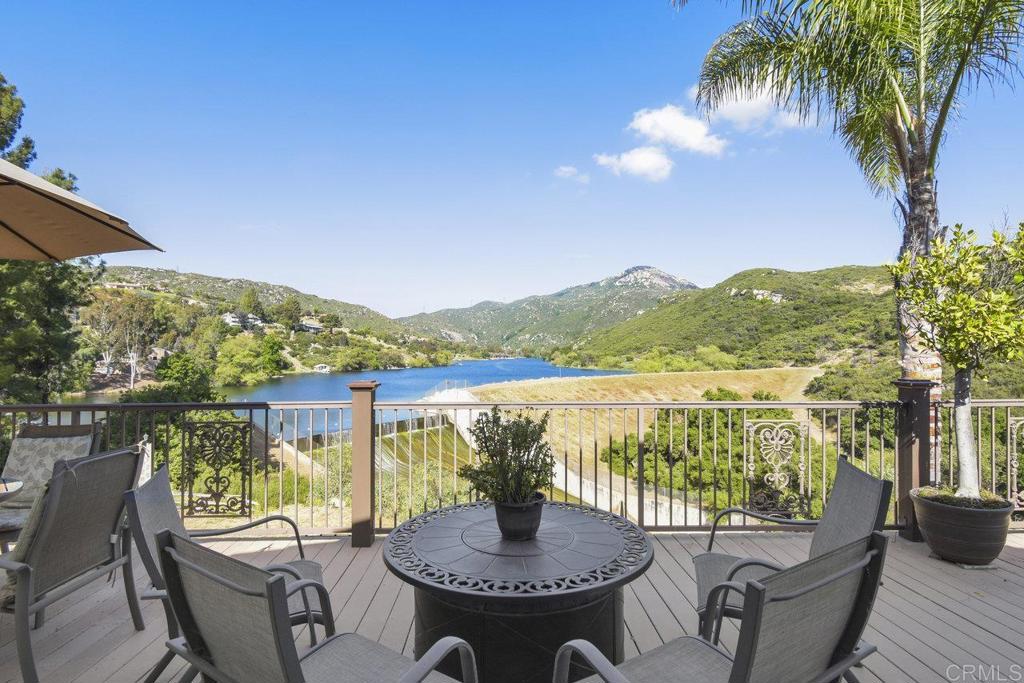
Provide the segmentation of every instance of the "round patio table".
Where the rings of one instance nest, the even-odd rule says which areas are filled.
[[[491,502],[458,505],[424,513],[393,529],[386,541],[383,556],[388,569],[415,588],[415,654],[418,659],[440,638],[450,635],[461,637],[473,646],[482,683],[551,681],[555,652],[567,641],[579,637],[591,641],[614,663],[622,662],[624,632],[622,587],[645,572],[653,560],[653,545],[644,531],[621,516],[580,505],[547,501],[536,538],[529,541],[507,541],[501,537]],[[439,669],[458,680],[461,669],[453,653]],[[581,663],[573,663],[571,681],[594,673]]]

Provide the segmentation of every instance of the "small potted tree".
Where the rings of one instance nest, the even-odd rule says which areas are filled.
[[[491,411],[479,415],[470,430],[479,458],[479,464],[460,467],[460,475],[466,478],[478,492],[493,502],[498,526],[503,537],[508,540],[521,541],[534,538],[540,525],[545,497],[539,489],[550,483],[554,461],[550,447],[544,438],[548,421],[548,413],[538,420],[522,413],[508,419],[495,407]]]
[[[984,371],[985,363],[994,360],[1019,360],[1024,357],[1024,223],[1012,235],[996,232],[990,245],[977,245],[974,231],[956,225],[947,240],[945,233],[934,240],[929,253],[914,257],[908,253],[890,269],[902,284],[896,292],[901,305],[907,306],[925,322],[924,328],[902,332],[918,335],[954,372],[954,402],[953,417],[959,468],[956,487],[922,487],[911,492],[914,508],[924,539],[939,557],[964,564],[983,565],[995,560],[1004,546],[1013,506],[1006,500],[980,489],[978,456],[972,421],[972,383],[977,373]]]

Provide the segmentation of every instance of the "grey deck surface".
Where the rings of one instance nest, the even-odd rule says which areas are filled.
[[[862,681],[946,681],[948,667],[964,665],[995,665],[1005,672],[1024,666],[1024,534],[1012,534],[995,570],[967,570],[929,558],[926,545],[894,540],[890,548],[883,585],[865,638],[880,648],[857,674]],[[49,607],[45,627],[32,633],[41,679],[51,682],[137,681],[163,653],[165,632],[162,608],[155,602],[142,603],[147,629],[137,633],[132,627],[119,576],[117,586],[99,582]],[[413,610],[412,589],[387,572],[380,557],[382,541],[366,549],[352,549],[348,537],[306,540],[307,555],[323,563],[339,631],[355,631],[411,655]],[[695,587],[691,558],[706,545],[707,534],[655,534],[655,562],[646,574],[626,588],[627,658],[682,635],[696,632]],[[720,540],[724,552],[768,557],[789,565],[806,557],[810,536],[793,533],[725,533]],[[273,540],[242,539],[210,543],[218,550],[260,564],[297,558],[293,543]],[[0,681],[20,681],[11,615],[0,616]],[[723,638],[728,647],[735,643],[736,628],[726,627]],[[179,670],[172,667],[160,680],[170,681]],[[244,638],[245,624],[239,624],[239,638]],[[137,578],[145,574],[137,565]]]

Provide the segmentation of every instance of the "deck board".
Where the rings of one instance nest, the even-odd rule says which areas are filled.
[[[992,664],[1007,670],[1024,665],[1024,534],[1012,534],[995,570],[967,570],[930,558],[927,547],[895,539],[890,546],[883,584],[865,638],[880,648],[857,673],[861,681],[875,683],[894,681],[944,681],[949,665]],[[157,601],[142,603],[146,629],[136,633],[129,617],[120,576],[114,585],[99,581],[49,607],[45,625],[32,636],[42,680],[58,683],[133,682],[139,680],[164,652],[165,625],[162,607]],[[321,562],[338,629],[355,631],[411,656],[413,645],[413,589],[386,571],[380,556],[383,542],[368,548],[353,548],[348,537],[305,539],[306,557]],[[696,633],[696,589],[691,558],[705,549],[708,534],[654,534],[655,560],[648,572],[625,589],[626,656],[631,657],[680,636]],[[728,532],[715,539],[722,552],[765,557],[788,565],[807,557],[809,535],[789,532],[757,533]],[[236,538],[209,542],[216,550],[260,565],[298,558],[296,545],[286,540]],[[11,614],[0,615],[0,683],[20,681]],[[739,632],[731,621],[723,630],[723,646],[732,650]],[[160,680],[171,681],[184,670],[181,663],[174,663]],[[295,630],[300,649],[308,646],[308,636],[301,627]],[[143,584],[144,570],[136,559],[136,582]]]

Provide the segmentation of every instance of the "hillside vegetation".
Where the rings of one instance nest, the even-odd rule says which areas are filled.
[[[216,306],[237,302],[247,290],[255,290],[261,302],[268,307],[280,304],[290,297],[296,298],[304,309],[319,314],[336,314],[346,328],[364,328],[373,332],[397,334],[410,332],[407,327],[367,307],[305,293],[288,286],[237,278],[226,278],[194,273],[181,273],[173,270],[132,266],[108,266],[103,277],[104,284],[122,283],[150,291],[166,293]]]
[[[485,301],[468,308],[448,309],[402,318],[398,320],[426,333],[455,341],[465,341],[519,351],[528,348],[545,348],[574,343],[580,338],[593,332],[630,319],[653,307],[666,296],[678,291],[696,288],[694,284],[648,266],[635,266],[620,274],[597,281],[567,288],[553,294],[533,296],[507,303]]]
[[[891,278],[883,267],[847,266],[812,272],[793,272],[771,269],[745,270],[710,288],[680,292],[648,312],[600,331],[563,353],[572,361],[588,365],[619,366],[657,349],[684,356],[696,356],[699,349],[715,349],[730,355],[737,367],[813,366],[866,354],[888,354],[895,350],[896,336]]]

